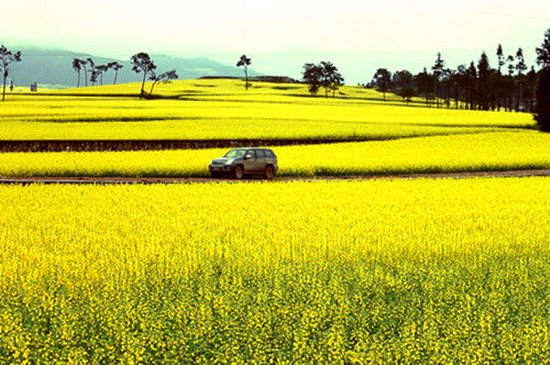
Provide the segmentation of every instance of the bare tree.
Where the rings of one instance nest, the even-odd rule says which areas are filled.
[[[143,72],[143,79],[142,83],[140,97],[140,101],[144,96],[144,86],[147,75],[153,73],[156,68],[156,66],[153,62],[148,54],[143,52],[141,52],[136,54],[131,57],[132,67],[132,71],[138,73]]]
[[[244,67],[245,79],[245,88],[247,91],[249,87],[248,78],[248,66],[251,65],[251,59],[246,56],[247,55],[242,55],[240,59],[237,64],[237,67]]]
[[[3,44],[0,48],[0,67],[3,72],[3,88],[2,101],[5,101],[6,85],[7,78],[9,75],[9,65],[15,62],[21,62],[21,51],[13,52],[6,48]]]
[[[153,72],[150,78],[149,79],[154,82],[151,84],[150,95],[154,94],[153,93],[154,88],[157,83],[170,83],[172,79],[173,80],[177,79],[178,75],[176,74],[176,70],[171,70],[158,75],[157,75]]]

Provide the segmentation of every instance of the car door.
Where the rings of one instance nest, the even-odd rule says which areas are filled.
[[[257,167],[257,172],[259,173],[263,173],[267,164],[267,160],[265,152],[265,150],[259,149],[257,151],[256,149]]]
[[[268,164],[272,164],[276,172],[278,169],[277,160],[276,156],[272,150],[265,149],[266,158],[265,163]]]
[[[244,169],[246,174],[253,173],[257,173],[257,163],[256,154],[254,150],[247,150],[245,154],[244,165]]]

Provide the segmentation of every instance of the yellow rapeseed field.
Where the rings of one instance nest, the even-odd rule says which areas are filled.
[[[273,147],[279,159],[280,175],[288,176],[367,175],[383,175],[404,173],[476,171],[550,168],[550,135],[534,131],[500,132],[412,138],[388,141],[345,143],[318,145]],[[0,153],[0,176],[136,176],[187,177],[208,176],[208,164],[211,159],[223,156],[229,149],[208,149],[202,150],[146,151],[122,152],[71,152],[49,153]]]
[[[485,179],[347,182],[312,182],[159,186],[0,186],[0,311],[0,358],[7,363],[152,363],[273,362],[302,363],[546,363],[550,339],[548,307],[550,179],[542,178]]]
[[[308,97],[305,85],[259,83],[246,93],[239,80],[188,80],[160,86],[159,93],[175,99],[139,100],[134,96],[139,90],[139,84],[132,84],[54,91],[40,94],[10,95],[8,102],[0,104],[0,139],[208,139],[231,138],[342,138],[359,137],[377,139],[386,139],[398,137],[467,133],[494,130],[498,128],[532,128],[535,124],[531,116],[524,113],[503,113],[446,109],[425,108],[423,103],[417,103],[415,107],[408,107],[393,96],[386,102],[381,101],[379,92],[350,86],[344,87],[337,98]]]
[[[0,186],[0,359],[1,363],[418,363],[547,363],[550,349],[549,283],[550,271],[550,178],[492,178],[457,180],[269,182],[139,186]],[[0,106],[0,140],[57,139],[149,139],[366,138],[380,141],[272,147],[279,158],[280,176],[383,175],[404,173],[476,171],[550,168],[550,135],[537,132],[531,115],[524,113],[490,112],[429,108],[417,97],[407,108],[398,96],[388,94],[386,103],[376,91],[350,86],[340,88],[335,98],[309,97],[305,85],[255,83],[247,93],[241,80],[187,80],[157,86],[155,93],[164,99],[138,101],[139,83],[34,93],[14,92]],[[0,153],[0,176],[208,176],[207,163],[229,149],[111,152]]]

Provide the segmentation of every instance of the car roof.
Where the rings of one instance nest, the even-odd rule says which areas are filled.
[[[269,148],[255,147],[244,147],[240,148],[235,148],[231,150],[250,150],[254,149],[265,150],[270,150]]]

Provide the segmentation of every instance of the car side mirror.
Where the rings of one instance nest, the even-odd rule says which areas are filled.
[[[250,155],[245,155],[244,159],[247,160],[253,159],[252,158],[252,156]]]

